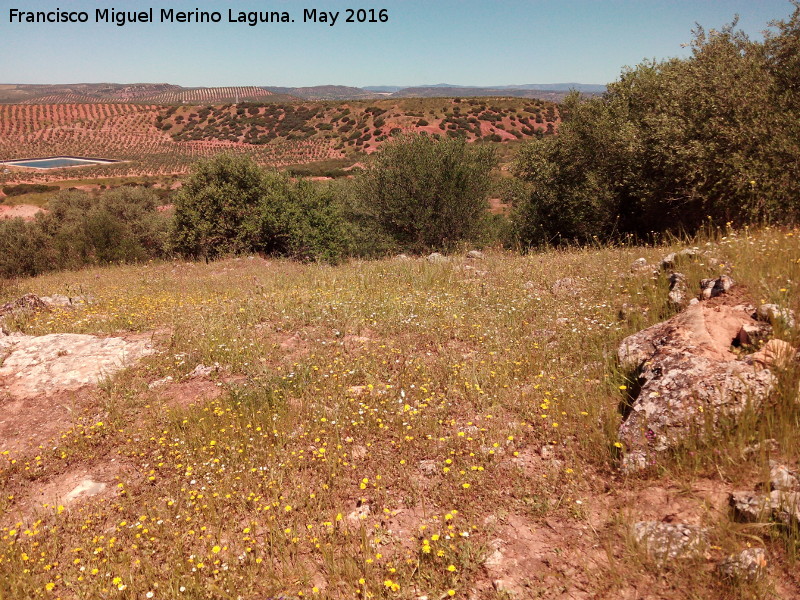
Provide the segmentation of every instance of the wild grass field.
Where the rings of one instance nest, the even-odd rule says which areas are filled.
[[[163,262],[62,272],[3,284],[0,302],[27,293],[85,295],[92,303],[19,317],[10,324],[24,334],[73,333],[151,337],[159,352],[92,391],[51,401],[66,415],[58,432],[24,430],[9,449],[0,445],[0,598],[31,598],[787,598],[798,597],[797,531],[732,521],[727,493],[766,481],[770,455],[764,451],[743,454],[743,447],[774,438],[787,465],[800,460],[796,372],[782,373],[782,387],[763,412],[744,419],[725,435],[688,444],[643,474],[624,476],[618,469],[617,429],[627,381],[616,365],[615,352],[621,338],[669,316],[666,275],[630,270],[639,256],[654,264],[669,251],[692,245],[707,252],[680,266],[690,282],[727,272],[741,285],[745,298],[799,309],[800,243],[797,229],[765,229],[709,233],[688,241],[648,247],[612,246],[521,254],[497,250],[472,260],[459,253],[446,262],[388,259],[331,266],[249,256],[207,263]],[[675,562],[665,569],[632,541],[631,524],[643,520],[690,522],[710,529],[706,555]],[[751,546],[767,548],[767,577],[755,582],[727,580],[714,569],[715,561]],[[86,473],[109,484],[99,495],[66,505],[61,499]]]

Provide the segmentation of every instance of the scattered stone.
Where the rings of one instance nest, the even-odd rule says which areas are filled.
[[[670,285],[669,289],[668,298],[669,303],[673,308],[682,309],[688,304],[689,294],[686,282],[686,278],[684,274],[679,272],[675,272],[670,275],[669,280]]]
[[[107,487],[106,483],[94,481],[90,479],[86,479],[82,481],[65,496],[62,501],[62,504],[66,505],[73,502],[81,497],[89,497],[97,495],[103,492]]]
[[[543,445],[540,450],[540,455],[543,460],[549,460],[554,458],[554,451],[551,445]]]
[[[794,329],[796,324],[795,313],[791,309],[785,308],[781,308],[776,304],[764,304],[757,307],[756,314],[758,320],[768,322],[774,325],[782,324],[789,329]]]
[[[449,258],[437,252],[434,252],[427,256],[426,260],[431,263],[441,263],[448,262]]]
[[[770,480],[771,489],[774,491],[793,491],[800,490],[800,483],[795,473],[791,471],[784,465],[778,464],[771,461]]]
[[[358,444],[353,446],[350,452],[350,457],[354,460],[360,460],[364,459],[367,455],[367,450],[365,446]]]
[[[777,452],[779,449],[779,443],[774,438],[770,438],[763,441],[748,446],[743,449],[742,454],[745,458],[758,453],[764,450],[768,453]]]
[[[0,338],[0,355],[5,357],[0,363],[0,391],[18,398],[23,398],[65,390],[74,390],[84,386],[94,384],[124,368],[131,366],[142,358],[155,352],[150,342],[145,340],[134,340],[130,341],[115,337],[101,338],[89,335],[75,334],[50,334],[42,336],[13,335]]]
[[[733,509],[735,518],[742,521],[751,522],[764,522],[775,521],[790,526],[797,526],[800,522],[800,491],[775,490],[768,493],[747,491],[733,492],[730,497],[730,504]]]
[[[654,266],[649,264],[645,258],[641,257],[632,262],[630,269],[631,273],[637,274],[642,273],[648,273],[657,274],[658,268]]]
[[[404,253],[402,253],[395,256],[394,260],[399,261],[407,261],[411,260],[409,256]]]
[[[746,357],[745,361],[756,366],[767,368],[785,369],[791,365],[795,358],[795,349],[787,342],[777,339],[771,339],[766,343],[762,349]]]
[[[663,258],[661,262],[661,268],[664,270],[668,270],[674,267],[678,262],[682,262],[682,259],[693,258],[698,255],[698,251],[694,249],[688,248],[678,252],[670,253]]]
[[[707,545],[707,530],[700,527],[679,523],[666,523],[658,521],[643,521],[634,524],[633,534],[637,543],[644,547],[649,555],[660,567],[669,562],[680,559],[695,558],[702,555]]]
[[[26,294],[17,299],[4,304],[0,308],[0,317],[12,315],[16,315],[20,313],[29,313],[44,310],[48,310],[48,305],[38,296],[34,294]]]
[[[765,549],[761,548],[749,548],[739,553],[728,556],[718,567],[718,571],[724,576],[732,579],[754,581],[760,579],[766,572],[767,562]]]
[[[504,557],[503,553],[499,548],[495,548],[492,552],[483,562],[484,567],[488,569],[495,568],[502,566],[504,561]]]
[[[152,382],[148,384],[148,389],[154,389],[168,384],[173,381],[173,376],[167,376],[163,378]]]
[[[768,323],[759,321],[754,323],[745,323],[742,327],[737,337],[738,344],[745,346],[756,346],[760,343],[769,339],[773,333],[772,325]]]
[[[556,295],[563,294],[568,294],[575,295],[580,291],[580,287],[574,279],[570,277],[566,277],[556,280],[551,287],[551,292]]]
[[[367,390],[367,386],[363,385],[355,385],[348,388],[347,393],[356,396],[360,395]]]
[[[369,504],[363,504],[355,509],[355,510],[348,514],[347,519],[349,523],[356,525],[361,521],[367,518],[371,514],[371,510]]]
[[[426,459],[419,462],[419,468],[422,473],[427,476],[432,476],[437,474],[438,468],[435,460],[430,459]]]
[[[716,297],[729,291],[735,284],[733,279],[726,275],[722,275],[715,279],[704,279],[700,280],[701,296],[704,299],[708,299]]]
[[[206,378],[220,370],[220,364],[216,362],[210,366],[206,366],[201,363],[196,366],[186,377],[187,379],[200,378]]]
[[[471,250],[467,252],[466,257],[469,259],[480,260],[485,258],[485,257],[484,253],[478,250]]]
[[[735,417],[748,406],[758,406],[772,390],[776,379],[768,368],[756,371],[751,362],[737,357],[731,350],[731,344],[745,323],[753,323],[751,317],[743,308],[724,306],[711,307],[698,302],[670,319],[625,338],[618,349],[618,360],[623,369],[638,373],[640,390],[618,432],[627,449],[622,465],[624,471],[637,471],[653,453],[663,452],[679,443],[686,436],[709,425],[715,428],[721,417]]]

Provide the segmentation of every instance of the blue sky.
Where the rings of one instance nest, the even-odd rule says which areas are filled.
[[[465,85],[488,85],[567,82],[606,83],[616,79],[624,65],[633,65],[644,59],[684,56],[696,21],[708,29],[721,27],[739,13],[741,29],[758,39],[770,20],[788,17],[792,10],[789,0],[381,0],[328,1],[262,0],[221,2],[173,0],[97,2],[63,0],[41,1],[0,0],[0,83],[166,82],[187,86],[276,85],[280,86],[343,85],[418,85],[444,82]],[[153,10],[157,21],[160,9],[220,11],[223,18],[220,24],[131,24],[123,27],[94,23],[95,9],[108,7],[120,10]],[[83,24],[24,24],[8,22],[11,8],[31,11],[56,9],[89,12],[90,22]],[[229,11],[288,10],[295,23],[247,25],[227,23]],[[346,8],[387,9],[388,23],[344,24]],[[336,25],[303,23],[303,9],[342,12]]]

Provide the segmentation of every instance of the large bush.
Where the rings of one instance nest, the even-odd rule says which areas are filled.
[[[528,184],[528,196],[517,203],[513,217],[520,240],[527,245],[565,238],[584,242],[595,236],[607,238],[620,233],[646,234],[667,229],[695,230],[709,217],[719,222],[776,222],[796,219],[800,212],[800,127],[798,59],[800,52],[800,9],[796,6],[790,21],[776,23],[776,30],[761,43],[752,41],[733,24],[720,31],[695,30],[690,58],[646,63],[625,71],[602,98],[584,99],[572,94],[564,104],[559,136],[533,141],[521,151],[513,172]]]
[[[487,215],[487,197],[491,186],[490,173],[496,164],[494,149],[478,144],[469,145],[462,139],[436,140],[426,135],[401,135],[382,147],[358,181],[357,194],[362,214],[372,219],[381,232],[389,236],[402,248],[414,251],[451,248],[459,242],[476,239],[480,233],[482,224]]]
[[[181,188],[175,199],[175,213],[171,238],[175,250],[188,256],[211,258],[219,255],[253,251],[257,243],[258,206],[261,199],[266,194],[267,184],[263,171],[248,157],[223,154],[197,163],[190,177]]]
[[[0,276],[10,277],[36,274],[55,269],[79,268],[85,265],[140,261],[163,256],[169,219],[156,210],[160,200],[154,192],[138,188],[122,188],[95,196],[80,192],[62,192],[49,202],[47,212],[39,214],[34,222],[25,222],[20,219],[0,222]]]
[[[182,254],[194,257],[213,258],[222,255],[255,252],[288,256],[305,260],[317,259],[335,261],[348,252],[344,221],[338,203],[328,187],[305,181],[294,182],[285,174],[267,171],[257,166],[249,157],[221,155],[214,158],[200,162],[187,182],[178,193],[175,204],[175,218],[171,237],[174,249]]]

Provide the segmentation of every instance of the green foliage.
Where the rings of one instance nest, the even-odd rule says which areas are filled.
[[[40,214],[34,222],[25,222],[20,219],[0,222],[0,276],[11,277],[35,275],[49,270],[77,268],[90,264],[102,264],[122,262],[135,262],[163,256],[167,229],[167,218],[157,211],[158,197],[151,191],[140,188],[122,188],[94,197],[82,192],[62,192],[49,203],[49,212]]]
[[[57,186],[51,186],[43,184],[17,184],[3,187],[2,190],[5,195],[9,197],[18,196],[30,193],[42,193],[52,191],[57,191],[61,188]]]
[[[513,172],[529,184],[529,198],[518,204],[514,214],[516,232],[523,244],[531,245],[565,238],[585,242],[596,236],[607,238],[623,233],[645,234],[668,229],[697,230],[707,218],[734,223],[793,221],[800,215],[800,159],[797,93],[800,83],[796,68],[800,49],[800,8],[796,5],[790,21],[776,23],[777,32],[768,35],[764,43],[753,42],[733,24],[718,31],[695,30],[691,58],[645,63],[624,71],[604,97],[584,100],[574,93],[564,101],[559,135],[530,142],[520,153]]]
[[[198,163],[192,175],[177,195],[171,239],[173,247],[179,253],[194,257],[214,258],[221,255],[257,252],[290,256],[304,260],[319,259],[335,261],[345,254],[344,226],[339,209],[332,194],[324,188],[307,181],[292,182],[287,175],[264,171],[250,159],[243,156],[221,155]]]
[[[190,177],[177,194],[175,202],[175,213],[171,236],[173,247],[177,252],[194,257],[212,258],[219,255],[252,251],[257,242],[258,203],[266,191],[263,171],[248,157],[223,154],[216,157],[198,162]]]
[[[489,146],[469,145],[462,139],[436,140],[426,135],[402,135],[382,147],[381,151],[375,154],[371,164],[358,181],[357,195],[363,214],[369,215],[381,231],[393,239],[401,248],[417,252],[433,249],[449,249],[460,242],[476,239],[487,211],[487,197],[490,187],[490,173],[496,163],[494,151]]]

